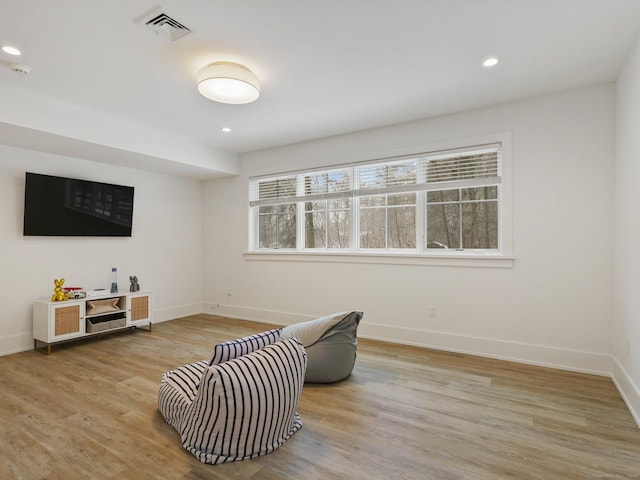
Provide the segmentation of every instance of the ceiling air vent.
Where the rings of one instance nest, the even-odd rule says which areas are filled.
[[[157,7],[152,10],[133,20],[137,23],[146,25],[149,29],[171,41],[174,41],[192,32],[190,29],[179,22],[172,18],[162,11],[160,7]]]

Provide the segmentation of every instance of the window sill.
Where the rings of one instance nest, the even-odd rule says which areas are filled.
[[[431,254],[412,254],[394,253],[330,252],[326,251],[318,252],[303,252],[279,250],[280,251],[251,251],[243,254],[245,260],[254,261],[277,261],[310,262],[349,263],[402,265],[461,267],[504,268],[512,268],[516,257],[507,255],[491,254],[450,253],[445,255]]]

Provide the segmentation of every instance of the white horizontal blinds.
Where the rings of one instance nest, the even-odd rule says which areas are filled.
[[[250,180],[250,203],[251,207],[319,200],[345,198],[360,195],[375,195],[496,185],[501,183],[501,172],[500,143],[451,151],[422,154],[391,161],[363,164],[356,164],[328,170],[295,173],[274,177],[254,179]]]
[[[250,183],[250,206],[271,205],[293,202],[296,195],[297,187],[297,179],[296,175],[289,175],[289,176],[252,180]]]
[[[356,167],[358,172],[359,184],[358,195],[373,195],[474,187],[494,185],[501,183],[500,172],[500,146],[496,145],[476,150],[458,151],[451,153],[443,153],[425,154],[413,159],[375,164]]]
[[[496,147],[484,150],[436,156],[429,156],[421,160],[420,167],[426,181],[427,186],[426,190],[431,190],[448,188],[479,187],[499,184],[501,172],[500,149]]]
[[[319,172],[311,172],[303,174],[303,190],[304,198],[299,200],[307,201],[346,198],[352,196],[352,184],[351,180],[353,168],[343,168]]]
[[[415,191],[417,183],[417,159],[367,165],[358,167],[357,168],[359,184],[358,185],[359,195],[373,195],[397,192]]]
[[[352,186],[352,167],[341,168],[323,171],[303,173],[276,178],[255,179],[250,181],[250,206],[263,206],[297,202],[344,198],[353,197]]]

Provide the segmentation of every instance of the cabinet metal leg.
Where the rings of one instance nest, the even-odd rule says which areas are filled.
[[[38,340],[34,339],[34,350],[36,351],[40,351],[41,353],[45,353],[48,355],[50,355],[52,351],[52,344],[50,343],[40,342],[45,344],[46,346],[46,351],[44,348],[40,349],[38,349]]]

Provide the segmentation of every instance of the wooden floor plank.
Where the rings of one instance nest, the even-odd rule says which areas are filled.
[[[350,379],[333,385],[305,385],[299,407],[304,426],[283,447],[266,456],[247,461],[214,466],[201,464],[181,447],[179,434],[166,424],[157,410],[157,391],[162,373],[181,365],[210,357],[214,343],[266,330],[274,325],[199,315],[154,325],[152,332],[132,331],[56,346],[50,356],[33,351],[0,357],[0,479],[182,480],[215,479],[283,480],[288,479],[351,479],[444,480],[640,478],[640,432],[610,379],[496,360],[360,339],[356,366]]]

